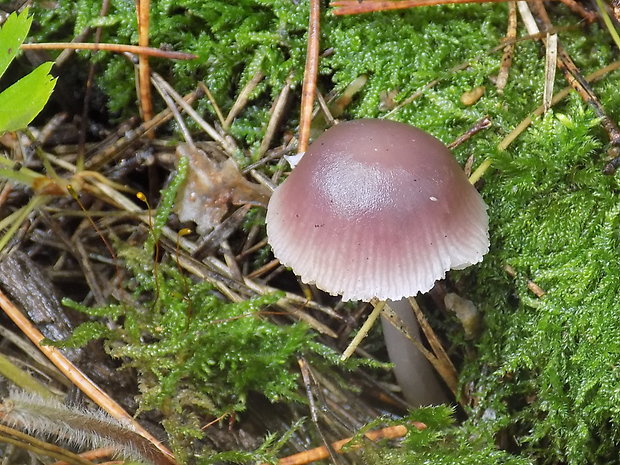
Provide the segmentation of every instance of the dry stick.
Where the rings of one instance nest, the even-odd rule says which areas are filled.
[[[544,31],[546,33],[545,37],[541,39],[546,49],[545,58],[545,73],[543,93],[543,113],[547,112],[550,108],[553,95],[555,75],[558,64],[557,56],[558,52],[558,40],[557,33],[551,33]],[[540,33],[540,30],[527,2],[522,0],[518,2],[518,10],[522,17],[525,27],[529,33]]]
[[[257,154],[261,158],[269,148],[284,113],[284,111],[291,89],[291,78],[289,77],[286,81],[284,86],[274,103],[271,111],[271,115]]]
[[[177,103],[189,116],[193,118],[200,127],[215,141],[219,143],[229,156],[233,156],[238,149],[230,137],[226,137],[222,135],[212,126],[201,117],[191,106],[190,102],[187,102],[185,97],[181,97],[172,86],[157,73],[153,73],[153,79],[157,80],[162,87]]]
[[[316,94],[317,100],[319,104],[320,109],[322,112],[329,127],[330,127],[336,124],[335,118],[332,114],[326,101],[321,92],[317,91]]]
[[[264,73],[259,69],[241,91],[226,118],[223,126],[225,130],[228,130],[233,121],[236,117],[245,107],[249,100],[251,94],[264,77]]]
[[[312,117],[317,81],[319,61],[320,18],[320,0],[310,0],[310,13],[309,20],[306,58],[300,110],[300,117],[298,141],[298,153],[306,152],[309,142]]]
[[[110,447],[101,448],[95,449],[78,454],[82,458],[88,460],[96,460],[101,459],[105,457],[109,457],[114,455],[116,451]],[[69,465],[68,462],[62,461],[57,461],[51,465]],[[120,461],[120,465],[126,462],[124,461]]]
[[[63,448],[46,442],[14,429],[0,424],[0,442],[11,444],[30,451],[36,454],[63,460],[72,465],[94,465],[92,462]]]
[[[440,364],[444,366],[440,374],[444,377],[444,373],[448,373],[448,378],[452,383],[457,381],[458,377],[456,369],[439,340],[434,331],[428,322],[414,297],[410,297],[408,300],[414,312],[415,316],[437,359]],[[447,383],[453,392],[456,388],[455,384]]]
[[[423,345],[417,336],[412,335],[409,331],[407,326],[397,314],[392,310],[388,304],[385,305],[382,311],[385,318],[404,335],[429,362],[441,377],[452,393],[456,396],[458,385],[458,379],[455,372],[441,362],[437,356]]]
[[[329,5],[335,8],[331,12],[336,15],[349,15],[392,10],[404,9],[416,7],[432,6],[450,4],[479,3],[502,3],[512,0],[410,0],[390,1],[376,0],[378,1],[369,0],[362,2],[358,0],[337,0],[331,2]]]
[[[58,348],[40,344],[45,338],[41,333],[15,305],[8,298],[0,289],[0,306],[7,315],[18,327],[58,369],[86,395],[114,418],[127,422],[133,427],[135,431],[154,445],[171,464],[176,464],[171,452],[138,423],[115,401],[106,393],[94,383],[60,352]]]
[[[326,439],[319,424],[318,416],[311,384],[311,376],[312,374],[308,365],[304,358],[298,358],[298,363],[302,376],[303,383],[305,388],[310,410],[311,418],[317,432],[320,437],[321,441],[324,445],[322,446],[328,453],[331,463],[336,464],[338,463],[334,453],[336,453]]]
[[[468,140],[480,131],[490,128],[492,124],[492,122],[488,116],[484,116],[479,120],[471,127],[453,141],[446,146],[451,150],[455,148]]]
[[[172,98],[163,87],[160,83],[158,79],[153,76],[152,83],[172,113],[180,129],[184,139],[191,148],[194,149],[196,148],[192,137],[187,126],[184,121],[177,106]]]
[[[104,43],[86,43],[82,42],[70,43],[56,42],[58,43],[48,43],[22,44],[20,48],[24,50],[48,50],[63,49],[101,51],[108,51],[118,53],[129,53],[154,57],[182,60],[189,60],[197,58],[197,56],[189,53],[172,51],[167,51],[155,48],[131,45]]]
[[[511,41],[509,44],[504,47],[503,53],[501,61],[501,65],[496,82],[496,86],[498,93],[502,94],[507,83],[508,78],[514,52],[515,46],[514,40],[517,36],[517,10],[515,1],[512,1],[508,3],[509,10],[508,15],[508,22],[506,38]]]
[[[61,53],[57,56],[54,62],[57,69],[63,66],[65,63],[75,52],[73,49],[63,49]],[[91,31],[91,27],[85,27],[80,33],[71,40],[71,43],[79,43],[84,41]]]
[[[591,23],[598,20],[598,18],[595,12],[587,10],[581,4],[574,0],[559,0],[575,13],[581,16],[586,22]]]
[[[143,121],[150,121],[153,117],[153,110],[151,94],[150,71],[149,61],[147,56],[141,54],[139,57],[138,68],[139,82],[138,86],[139,90],[139,100]],[[139,46],[148,47],[149,43],[150,2],[150,0],[137,0],[138,30],[138,40]],[[150,133],[151,137],[154,133]]]
[[[325,459],[330,457],[328,449],[324,446],[302,452],[279,459],[278,465],[304,465],[316,461]],[[364,437],[372,441],[376,441],[382,439],[396,439],[405,436],[408,431],[407,427],[403,425],[397,425],[384,428],[383,429],[370,431],[364,434]],[[341,453],[344,446],[353,440],[351,437],[331,443],[331,448],[337,453]],[[412,426],[420,431],[427,428],[426,424],[419,422],[412,422]],[[360,448],[362,444],[351,446],[350,450]]]
[[[535,117],[542,115],[544,109],[542,105],[537,108],[528,116],[517,125],[498,145],[498,150],[504,150],[531,124]],[[593,82],[603,77],[607,74],[616,70],[620,69],[620,61],[616,61],[584,77],[587,82]],[[492,159],[486,158],[470,177],[470,181],[473,185],[481,178],[492,163]],[[567,87],[556,94],[552,100],[552,105],[556,104],[567,96],[573,88]]]

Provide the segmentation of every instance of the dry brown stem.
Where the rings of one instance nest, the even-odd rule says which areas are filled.
[[[298,143],[298,153],[306,152],[309,142],[311,125],[318,72],[319,60],[320,17],[320,0],[310,0],[310,15],[308,33],[308,41],[301,101]]]
[[[0,289],[0,306],[5,313],[51,362],[88,397],[113,417],[131,424],[136,432],[153,444],[166,460],[172,465],[176,464],[171,452],[156,439],[138,423],[115,401],[105,392],[94,383],[70,361],[65,357],[59,349],[48,345],[43,345],[44,336],[12,302]]]
[[[153,57],[182,60],[189,60],[197,58],[196,55],[183,52],[167,51],[155,48],[131,45],[104,43],[97,43],[73,42],[69,43],[59,42],[50,43],[22,44],[20,49],[27,50],[47,50],[62,49],[81,50],[104,51],[108,51],[116,53],[130,53],[138,55],[144,55]]]

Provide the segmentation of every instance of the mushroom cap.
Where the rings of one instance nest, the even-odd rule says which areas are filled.
[[[324,132],[310,147],[288,178],[272,193],[266,216],[268,239],[275,256],[305,281],[333,295],[343,295],[343,300],[398,299],[427,291],[451,269],[461,269],[480,261],[489,248],[487,207],[446,146],[437,139],[421,130],[405,124],[386,120],[363,119],[341,123]]]

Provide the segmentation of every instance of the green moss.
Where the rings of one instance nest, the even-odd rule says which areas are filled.
[[[370,429],[386,425],[407,425],[413,422],[422,422],[426,427],[420,430],[410,426],[401,447],[388,447],[384,444],[366,442],[362,453],[363,463],[370,465],[408,465],[439,464],[443,465],[462,464],[474,465],[487,464],[526,465],[532,462],[527,458],[514,456],[495,447],[493,434],[469,423],[454,427],[453,411],[445,406],[418,409],[403,419],[388,421],[381,418],[363,428],[354,438],[347,448],[364,442],[362,434]]]
[[[61,347],[80,347],[93,339],[104,338],[108,354],[124,361],[123,367],[136,369],[141,394],[140,411],[156,410],[163,415],[163,422],[180,463],[184,464],[191,449],[191,439],[203,437],[201,419],[240,412],[245,409],[248,396],[251,392],[260,393],[270,401],[304,401],[298,393],[297,370],[290,369],[300,354],[320,354],[327,349],[314,342],[313,336],[303,324],[279,325],[269,321],[262,312],[282,297],[280,293],[233,303],[223,300],[209,283],[193,281],[182,273],[173,257],[165,257],[159,264],[152,261],[156,239],[168,215],[178,186],[182,183],[185,163],[180,161],[178,174],[162,194],[161,205],[153,220],[154,225],[143,248],[122,246],[118,254],[130,275],[124,282],[131,296],[116,304],[94,309],[65,299],[66,305],[97,319],[80,325],[67,341],[51,343]],[[213,451],[197,450],[196,454],[203,457],[206,464]],[[257,452],[259,459],[266,453],[266,445]]]
[[[399,102],[435,78],[441,81],[417,100],[396,113],[393,118],[421,126],[448,143],[485,115],[490,116],[494,126],[454,151],[458,159],[491,157],[493,168],[486,173],[481,191],[490,208],[492,249],[483,264],[458,275],[466,285],[461,291],[476,302],[485,315],[485,330],[476,345],[476,356],[464,361],[462,383],[473,387],[475,406],[469,409],[470,419],[437,440],[424,456],[440,463],[522,463],[492,448],[493,436],[505,439],[521,457],[543,463],[616,463],[620,429],[620,310],[617,298],[620,289],[618,180],[601,174],[607,141],[590,109],[574,95],[534,124],[503,153],[496,144],[541,102],[545,63],[538,42],[518,42],[505,94],[496,93],[491,77],[499,71],[500,53],[488,54],[505,33],[506,4],[436,7],[342,18],[324,14],[322,26],[322,49],[333,48],[333,53],[321,61],[321,88],[341,90],[362,73],[370,78],[344,117],[381,116],[381,92],[396,90]],[[199,54],[195,62],[152,62],[183,93],[204,78],[225,110],[258,68],[267,75],[252,96],[251,104],[233,125],[232,133],[253,147],[261,140],[271,102],[290,73],[299,84],[303,66],[308,5],[306,1],[272,0],[155,2],[152,15],[152,42]],[[249,331],[278,339],[283,361],[297,349],[281,340],[285,335],[304,341],[301,328],[271,328],[256,312],[266,301],[256,301],[247,308],[221,302],[203,285],[186,282],[171,264],[161,266],[160,295],[176,296],[176,301],[157,306],[154,321],[144,322],[147,306],[125,316],[122,345],[114,345],[115,353],[139,357],[142,349],[169,357],[167,364],[148,368],[146,396],[156,406],[175,385],[215,373],[224,368],[243,366],[242,352],[254,347]],[[560,33],[560,39],[585,75],[609,63],[616,53],[605,31],[595,25]],[[41,21],[57,35],[97,23],[99,3],[87,0],[60,3],[55,10],[39,11]],[[111,95],[110,108],[125,108],[134,98],[132,69],[121,59],[98,55],[105,73],[99,84]],[[188,353],[189,340],[178,335],[189,328],[199,337],[227,338],[214,321],[226,321],[226,331],[240,338],[232,356],[217,351],[194,360]],[[133,3],[112,2],[103,40],[136,43]],[[594,88],[613,117],[620,117],[619,75],[615,72]],[[373,449],[366,458],[377,463],[416,463],[413,445],[397,452],[389,448]],[[217,405],[216,409],[241,408],[243,396],[220,398],[207,391],[213,387],[207,382],[190,402]],[[141,271],[145,261],[135,256],[133,270],[142,296],[155,293],[152,270]],[[273,373],[277,385],[266,394],[273,398],[289,395],[291,378],[281,363]],[[460,94],[478,85],[486,85],[487,92],[473,107],[460,104]],[[552,7],[552,18],[557,25],[575,24],[575,18],[562,6]],[[230,380],[222,373],[222,381],[236,393],[252,386],[250,380]],[[525,285],[527,276],[548,292],[541,300],[533,296]],[[171,352],[178,347],[191,369],[173,368]],[[145,329],[156,343],[142,347],[136,342]],[[508,263],[519,272],[517,279],[509,278],[502,269]],[[179,285],[190,289],[191,303],[180,298]],[[472,64],[461,72],[448,71],[465,60]],[[558,72],[556,89],[566,86],[563,76]],[[286,121],[292,128],[296,123],[294,110]]]

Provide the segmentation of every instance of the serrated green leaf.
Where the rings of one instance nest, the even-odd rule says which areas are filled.
[[[9,16],[0,30],[0,75],[1,77],[15,57],[18,51],[20,46],[26,38],[32,22],[32,17],[28,16],[28,9],[25,9],[22,13],[18,14],[14,13]]]
[[[47,102],[54,88],[56,81],[49,73],[54,63],[48,62],[41,65],[29,74],[12,85],[0,94],[0,132],[13,131],[23,128],[28,125],[43,108]]]

